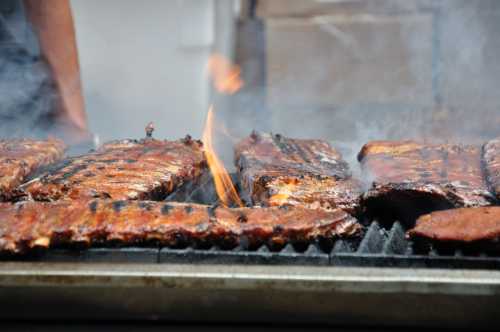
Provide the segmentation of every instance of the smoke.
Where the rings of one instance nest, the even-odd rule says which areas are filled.
[[[345,11],[341,1],[334,9],[307,16],[269,16],[237,20],[233,10],[234,2],[224,0],[200,2],[167,2],[159,0],[142,3],[131,0],[72,0],[75,19],[85,97],[91,130],[103,140],[144,136],[144,127],[150,120],[156,123],[155,137],[174,139],[189,133],[200,138],[209,103],[214,102],[217,116],[235,140],[247,135],[254,129],[279,133],[292,137],[327,139],[341,150],[356,171],[355,156],[363,144],[372,139],[413,139],[431,141],[481,142],[499,134],[500,116],[497,88],[500,82],[500,41],[495,37],[500,29],[500,1],[424,1],[417,5],[401,1],[356,2]],[[46,73],[32,70],[39,63],[2,58],[0,88],[1,113],[10,108],[21,109],[23,97],[44,86]],[[227,97],[211,95],[206,69],[207,59],[214,51],[226,54],[242,66],[245,87],[235,95]],[[30,105],[34,117],[22,119],[31,127],[50,106],[53,96],[45,94],[48,98]],[[225,150],[224,160],[232,160],[230,148]],[[2,132],[14,132],[2,121]]]
[[[242,24],[252,26],[252,34],[240,34],[248,43],[261,48],[236,57],[243,68],[243,80],[262,69],[263,77],[259,80],[253,78],[233,100],[224,117],[236,136],[248,135],[252,129],[270,131],[292,137],[325,139],[341,150],[353,169],[354,174],[359,173],[356,156],[362,145],[371,140],[394,140],[411,139],[427,142],[451,142],[479,144],[500,134],[500,100],[497,89],[500,84],[500,43],[496,37],[500,30],[500,2],[496,1],[436,1],[410,6],[405,2],[383,1],[361,3],[358,11],[342,12],[342,8],[313,17],[303,16],[269,15],[261,19],[262,30],[255,29],[259,24],[251,19]],[[264,61],[260,67],[255,67],[256,60]]]
[[[0,16],[0,68],[0,137],[43,137],[47,128],[47,123],[42,123],[42,119],[54,109],[55,96],[48,68],[45,63],[29,52],[29,48],[19,43],[18,38],[9,28],[8,22]],[[26,31],[26,26],[18,29]]]

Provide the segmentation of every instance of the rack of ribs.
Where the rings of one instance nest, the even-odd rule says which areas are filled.
[[[236,163],[242,191],[242,196],[247,202],[258,205],[269,206],[294,205],[315,208],[340,208],[352,214],[356,214],[359,206],[359,197],[361,193],[361,187],[359,182],[351,177],[348,165],[342,158],[340,154],[325,141],[308,139],[292,139],[277,135],[253,132],[250,136],[241,141],[235,148]]]
[[[486,170],[487,180],[490,186],[491,190],[495,193],[498,200],[500,200],[500,138],[489,141],[483,148],[483,158]]]
[[[66,159],[33,181],[24,186],[24,191],[35,200],[50,201],[66,199],[110,198],[115,200],[136,199],[147,199],[160,200],[185,183],[199,179],[206,169],[206,164],[203,153],[201,142],[187,138],[176,141],[158,140],[150,138],[139,140],[122,140],[109,142],[93,152],[80,156]]]
[[[484,206],[489,205],[494,201],[494,197],[489,191],[484,177],[481,160],[481,149],[474,146],[453,145],[449,144],[437,145],[420,144],[412,141],[374,141],[364,145],[358,156],[362,169],[364,178],[368,183],[369,188],[362,197],[362,204],[368,215],[377,217],[381,220],[393,221],[398,219],[404,222],[413,223],[419,215],[437,210],[462,207]]]
[[[463,208],[434,212],[422,216],[416,221],[416,226],[407,233],[409,238],[418,239],[423,239],[431,241],[439,241],[461,243],[470,243],[482,241],[497,241],[500,237],[500,207],[491,207]]]
[[[0,140],[0,201],[6,201],[12,199],[16,195],[16,189],[24,180],[38,169],[59,160],[64,155],[65,146],[62,141],[55,139],[42,140],[22,139],[13,139],[9,140]]]
[[[55,246],[110,244],[130,245],[153,241],[166,246],[178,245],[180,241],[187,244],[204,243],[228,243],[236,245],[245,239],[251,247],[263,244],[280,244],[297,241],[312,241],[326,238],[357,236],[361,228],[355,219],[340,209],[327,211],[322,209],[315,210],[298,207],[239,208],[235,209],[194,204],[150,201],[131,201],[93,200],[87,201],[63,200],[55,202],[46,202],[24,201],[13,204],[0,202],[0,251],[10,253],[25,253],[36,248],[47,248]]]

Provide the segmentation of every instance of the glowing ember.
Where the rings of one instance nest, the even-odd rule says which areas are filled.
[[[212,54],[208,61],[208,70],[212,79],[216,90],[222,93],[233,94],[242,88],[244,83],[240,76],[241,74],[241,70],[239,66],[233,64],[226,58],[219,54]]]
[[[228,173],[221,161],[217,156],[214,149],[212,140],[213,134],[213,106],[210,106],[207,117],[202,139],[204,146],[204,152],[211,172],[213,176],[214,181],[217,194],[223,206],[227,207],[233,204],[243,207],[244,205],[239,197]]]

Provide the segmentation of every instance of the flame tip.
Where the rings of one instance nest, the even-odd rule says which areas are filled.
[[[222,55],[217,53],[213,53],[209,58],[208,63],[208,70],[211,78],[212,78],[215,89],[220,93],[233,94],[237,92],[244,86],[244,82],[241,77],[241,68],[237,65],[234,64],[228,59]]]

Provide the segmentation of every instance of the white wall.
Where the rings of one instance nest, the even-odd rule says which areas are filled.
[[[76,27],[85,98],[91,130],[103,140],[128,137],[137,138],[144,136],[144,128],[148,121],[154,121],[157,128],[154,136],[158,138],[179,138],[188,133],[200,138],[209,100],[209,86],[205,73],[206,61],[214,43],[214,20],[215,6],[214,1],[116,0],[71,0]]]

